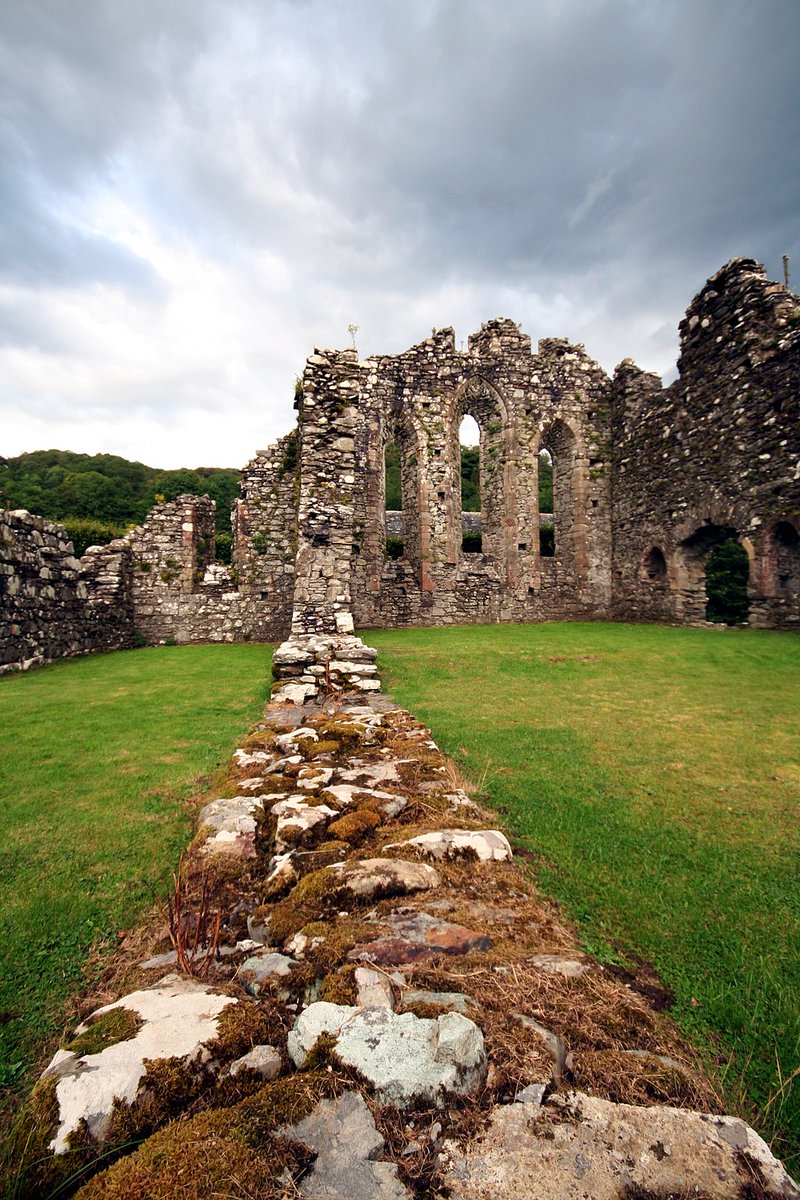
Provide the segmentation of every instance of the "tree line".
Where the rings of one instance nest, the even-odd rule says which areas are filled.
[[[89,544],[103,544],[143,521],[153,505],[162,500],[175,500],[180,494],[208,495],[216,501],[218,550],[224,558],[230,546],[230,512],[233,501],[239,494],[240,471],[234,469],[202,467],[191,469],[162,470],[110,454],[90,455],[58,450],[45,450],[0,459],[0,503],[7,508],[21,508],[63,524],[73,541],[75,553],[80,555]]]

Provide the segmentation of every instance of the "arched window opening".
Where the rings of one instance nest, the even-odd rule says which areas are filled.
[[[397,560],[404,556],[403,500],[401,459],[399,448],[395,442],[387,442],[384,453],[384,482],[386,541],[385,553],[387,559]]]
[[[459,429],[461,498],[462,553],[482,553],[482,532],[480,526],[480,517],[465,518],[465,514],[481,514],[480,450],[480,431],[477,423],[473,417],[467,415],[462,419]]]
[[[539,453],[538,473],[539,481],[538,485],[539,507],[539,548],[541,557],[555,557],[555,547],[554,509],[553,490],[553,456],[547,448],[542,448]]]
[[[655,584],[664,584],[667,580],[667,563],[663,552],[659,546],[653,546],[647,553],[642,562],[640,577],[644,582]]]

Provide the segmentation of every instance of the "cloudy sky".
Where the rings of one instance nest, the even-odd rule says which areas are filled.
[[[238,465],[292,426],[292,384],[314,346],[347,346],[353,324],[360,354],[401,351],[439,327],[454,324],[459,343],[493,315],[512,317],[532,336],[569,336],[610,370],[626,355],[671,379],[677,354],[677,322],[706,277],[734,255],[755,256],[778,279],[787,252],[800,280],[800,0],[6,0],[0,4],[0,455],[49,448],[118,453],[157,466]]]

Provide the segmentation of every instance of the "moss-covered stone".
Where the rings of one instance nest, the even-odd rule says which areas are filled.
[[[117,1007],[88,1020],[86,1028],[65,1044],[64,1049],[80,1056],[96,1054],[117,1043],[132,1039],[144,1024],[138,1013],[124,1007]]]
[[[365,807],[354,812],[348,813],[332,822],[328,828],[328,832],[335,838],[354,846],[360,843],[382,823],[381,815],[370,809]]]
[[[207,1200],[236,1195],[255,1200],[275,1200],[286,1195],[284,1173],[297,1180],[311,1159],[304,1147],[276,1134],[278,1130],[297,1123],[310,1113],[319,1101],[340,1095],[344,1083],[327,1071],[308,1071],[267,1085],[252,1096],[230,1108],[201,1113],[185,1121],[175,1122],[149,1139],[138,1150],[102,1173],[81,1189],[76,1200],[142,1200],[153,1197],[164,1200],[186,1197]]]

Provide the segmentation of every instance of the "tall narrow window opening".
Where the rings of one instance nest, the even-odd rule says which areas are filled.
[[[539,453],[538,475],[539,479],[538,487],[539,509],[539,540],[540,556],[545,557],[555,557],[555,547],[554,509],[553,492],[553,458],[550,451],[546,448],[542,448]]]
[[[481,498],[480,463],[480,431],[476,421],[469,414],[462,419],[459,429],[461,495],[462,553],[482,553],[482,532],[480,526]],[[471,514],[478,514],[477,518]]]
[[[384,457],[384,483],[386,534],[386,558],[395,560],[402,558],[404,553],[403,507],[401,465],[401,458],[398,446],[393,442],[388,442],[385,448]]]

